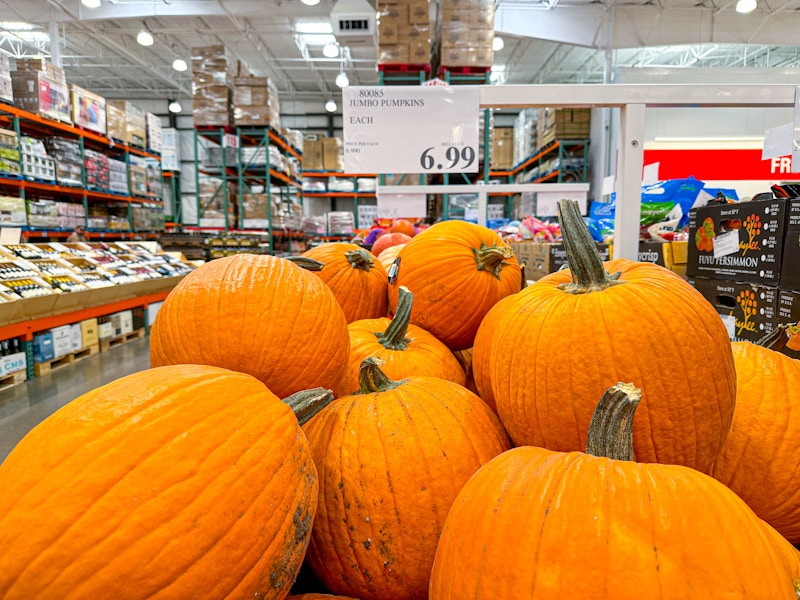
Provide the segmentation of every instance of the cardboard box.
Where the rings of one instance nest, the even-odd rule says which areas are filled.
[[[781,199],[701,207],[690,212],[687,274],[691,277],[698,277],[755,283],[772,286],[779,286],[789,200]]]
[[[409,43],[409,59],[412,64],[426,64],[431,62],[431,47],[430,42],[426,40],[426,41],[415,43]]]
[[[665,261],[664,244],[659,242],[641,242],[639,248],[637,260],[640,262],[646,262],[655,264],[660,266],[665,267]]]
[[[426,25],[430,23],[430,6],[428,0],[409,0],[408,5],[408,20],[409,24]]]
[[[106,134],[106,98],[93,93],[71,83],[69,87],[70,91],[71,114],[74,124],[104,135]]]
[[[108,100],[106,107],[111,106],[118,109],[119,113],[115,113],[116,119],[118,114],[124,113],[124,132],[122,138],[117,138],[128,144],[143,148],[146,148],[146,120],[145,111],[131,102],[123,100]],[[109,122],[111,116],[107,114]],[[121,123],[115,125],[120,128]],[[122,133],[122,131],[117,131],[117,133]]]
[[[126,310],[112,315],[112,323],[114,324],[115,330],[119,330],[118,336],[134,332],[133,321],[133,315],[131,310]]]
[[[795,359],[800,359],[800,292],[780,290],[779,293],[778,305],[777,324],[793,324],[792,331],[793,335],[783,353]]]
[[[757,341],[774,329],[776,322],[778,306],[778,289],[769,287],[737,282],[697,278],[691,282],[694,286],[712,305],[721,316],[727,328],[731,341]]]
[[[397,44],[393,45],[380,45],[378,51],[378,64],[409,64],[409,49],[407,44]]]
[[[340,138],[325,138],[323,141],[323,159],[324,169],[330,171],[343,171],[343,160],[342,156],[343,146],[343,140]]]
[[[12,75],[12,87],[15,104],[24,110],[38,114],[45,117],[67,123],[71,123],[69,89],[66,83],[55,79],[48,78],[44,72],[24,72],[14,71]]]
[[[788,203],[786,232],[784,238],[784,243],[783,256],[781,264],[781,269],[780,288],[787,290],[800,291],[800,199],[793,199]]]
[[[99,343],[99,337],[98,322],[96,318],[94,318],[85,320],[80,323],[81,334],[83,343],[83,347],[88,347]]]
[[[163,301],[161,302],[156,302],[148,305],[147,308],[146,322],[148,327],[153,327],[157,314],[163,305]]]
[[[99,341],[104,341],[115,337],[115,330],[110,320],[98,324],[98,331]]]
[[[324,170],[323,153],[323,141],[319,140],[315,141],[306,139],[304,142],[303,165],[303,169],[309,171],[320,171]]]
[[[398,23],[396,19],[385,19],[382,17],[378,25],[378,39],[380,45],[391,45],[399,43]]]
[[[53,335],[49,332],[40,333],[34,334],[33,339],[33,357],[34,363],[40,363],[55,359],[53,344]]]
[[[51,329],[50,332],[52,334],[54,358],[58,358],[64,356],[73,352],[72,345],[72,329],[71,325],[66,325]]]
[[[77,352],[83,349],[84,345],[83,346],[82,332],[80,323],[70,325],[71,352]]]
[[[19,371],[23,371],[27,369],[27,361],[25,351],[0,357],[0,377],[3,377]]]
[[[525,264],[525,275],[528,280],[537,280],[551,273],[559,270],[563,265],[567,264],[566,252],[562,243],[545,243],[528,241],[510,243],[519,264]],[[603,260],[609,260],[610,248],[608,244],[596,244]]]

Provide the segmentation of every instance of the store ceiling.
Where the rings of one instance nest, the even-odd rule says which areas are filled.
[[[57,31],[62,41],[61,52],[69,81],[110,97],[163,98],[188,98],[191,94],[191,74],[174,71],[170,63],[178,57],[188,60],[190,46],[223,43],[256,74],[273,77],[284,100],[306,100],[321,103],[339,91],[333,81],[343,65],[352,85],[377,84],[376,45],[348,48],[343,58],[325,58],[322,53],[323,36],[299,33],[303,23],[328,21],[334,0],[323,0],[316,6],[308,6],[297,0],[103,0],[99,9],[87,9],[77,0],[0,0],[0,21],[12,24],[0,32],[0,49],[15,55],[50,54],[49,36]],[[760,0],[757,10],[745,16],[734,11],[735,0],[499,0],[495,30],[504,37],[505,47],[496,54],[493,80],[506,83],[602,82],[607,58],[613,57],[613,66],[760,66],[800,67],[800,0]],[[142,48],[134,38],[143,25],[155,36],[155,45]],[[32,31],[19,30],[19,22],[34,24]],[[613,48],[613,54],[606,54],[603,48]]]

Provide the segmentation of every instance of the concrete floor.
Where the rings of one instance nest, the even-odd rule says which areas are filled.
[[[149,368],[149,337],[145,337],[88,358],[41,377],[37,377],[11,389],[0,392],[0,463],[13,448],[31,429],[58,409],[86,392],[129,374]]]

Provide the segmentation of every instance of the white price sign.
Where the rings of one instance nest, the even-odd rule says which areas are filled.
[[[478,172],[478,138],[479,90],[477,86],[426,87],[420,86],[381,86],[367,87],[351,86],[343,89],[344,153],[344,171],[354,173],[419,173]]]
[[[401,218],[416,218],[425,217],[427,210],[426,194],[383,193],[379,192],[377,198],[377,214],[378,218],[388,218],[394,219]]]

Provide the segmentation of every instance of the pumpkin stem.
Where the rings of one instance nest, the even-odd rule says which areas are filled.
[[[334,400],[334,395],[331,390],[322,388],[312,388],[312,389],[300,391],[282,400],[294,411],[300,425],[304,424]]]
[[[574,294],[579,294],[602,290],[617,284],[621,273],[610,275],[605,271],[602,259],[581,214],[578,202],[571,200],[566,199],[558,201],[559,219],[568,263],[572,276],[572,283],[559,286],[562,290]]]
[[[504,261],[514,256],[513,251],[508,245],[500,246],[492,246],[488,247],[482,243],[480,249],[472,248],[475,256],[478,271],[486,270],[499,279],[503,267],[510,264]]]
[[[405,337],[408,329],[413,302],[413,295],[408,288],[404,286],[400,286],[398,293],[398,305],[394,317],[386,329],[384,333],[374,332],[380,343],[387,349],[400,351],[405,350],[410,340]]]
[[[379,367],[385,362],[376,357],[368,357],[361,363],[359,377],[360,393],[365,394],[388,391],[399,386],[401,382],[396,382],[390,379]]]
[[[360,269],[369,272],[374,264],[374,260],[367,251],[363,249],[353,250],[346,252],[345,256],[353,268]]]
[[[324,263],[308,257],[300,256],[290,256],[285,258],[296,265],[305,270],[318,272],[322,270],[324,266]]]
[[[597,405],[589,426],[586,453],[596,456],[609,458],[617,460],[635,461],[632,426],[635,412],[641,399],[641,391],[630,383],[618,383],[607,390]]]
[[[778,352],[783,351],[787,344],[790,338],[789,333],[790,324],[779,324],[774,330],[767,334],[756,342],[757,345]]]

